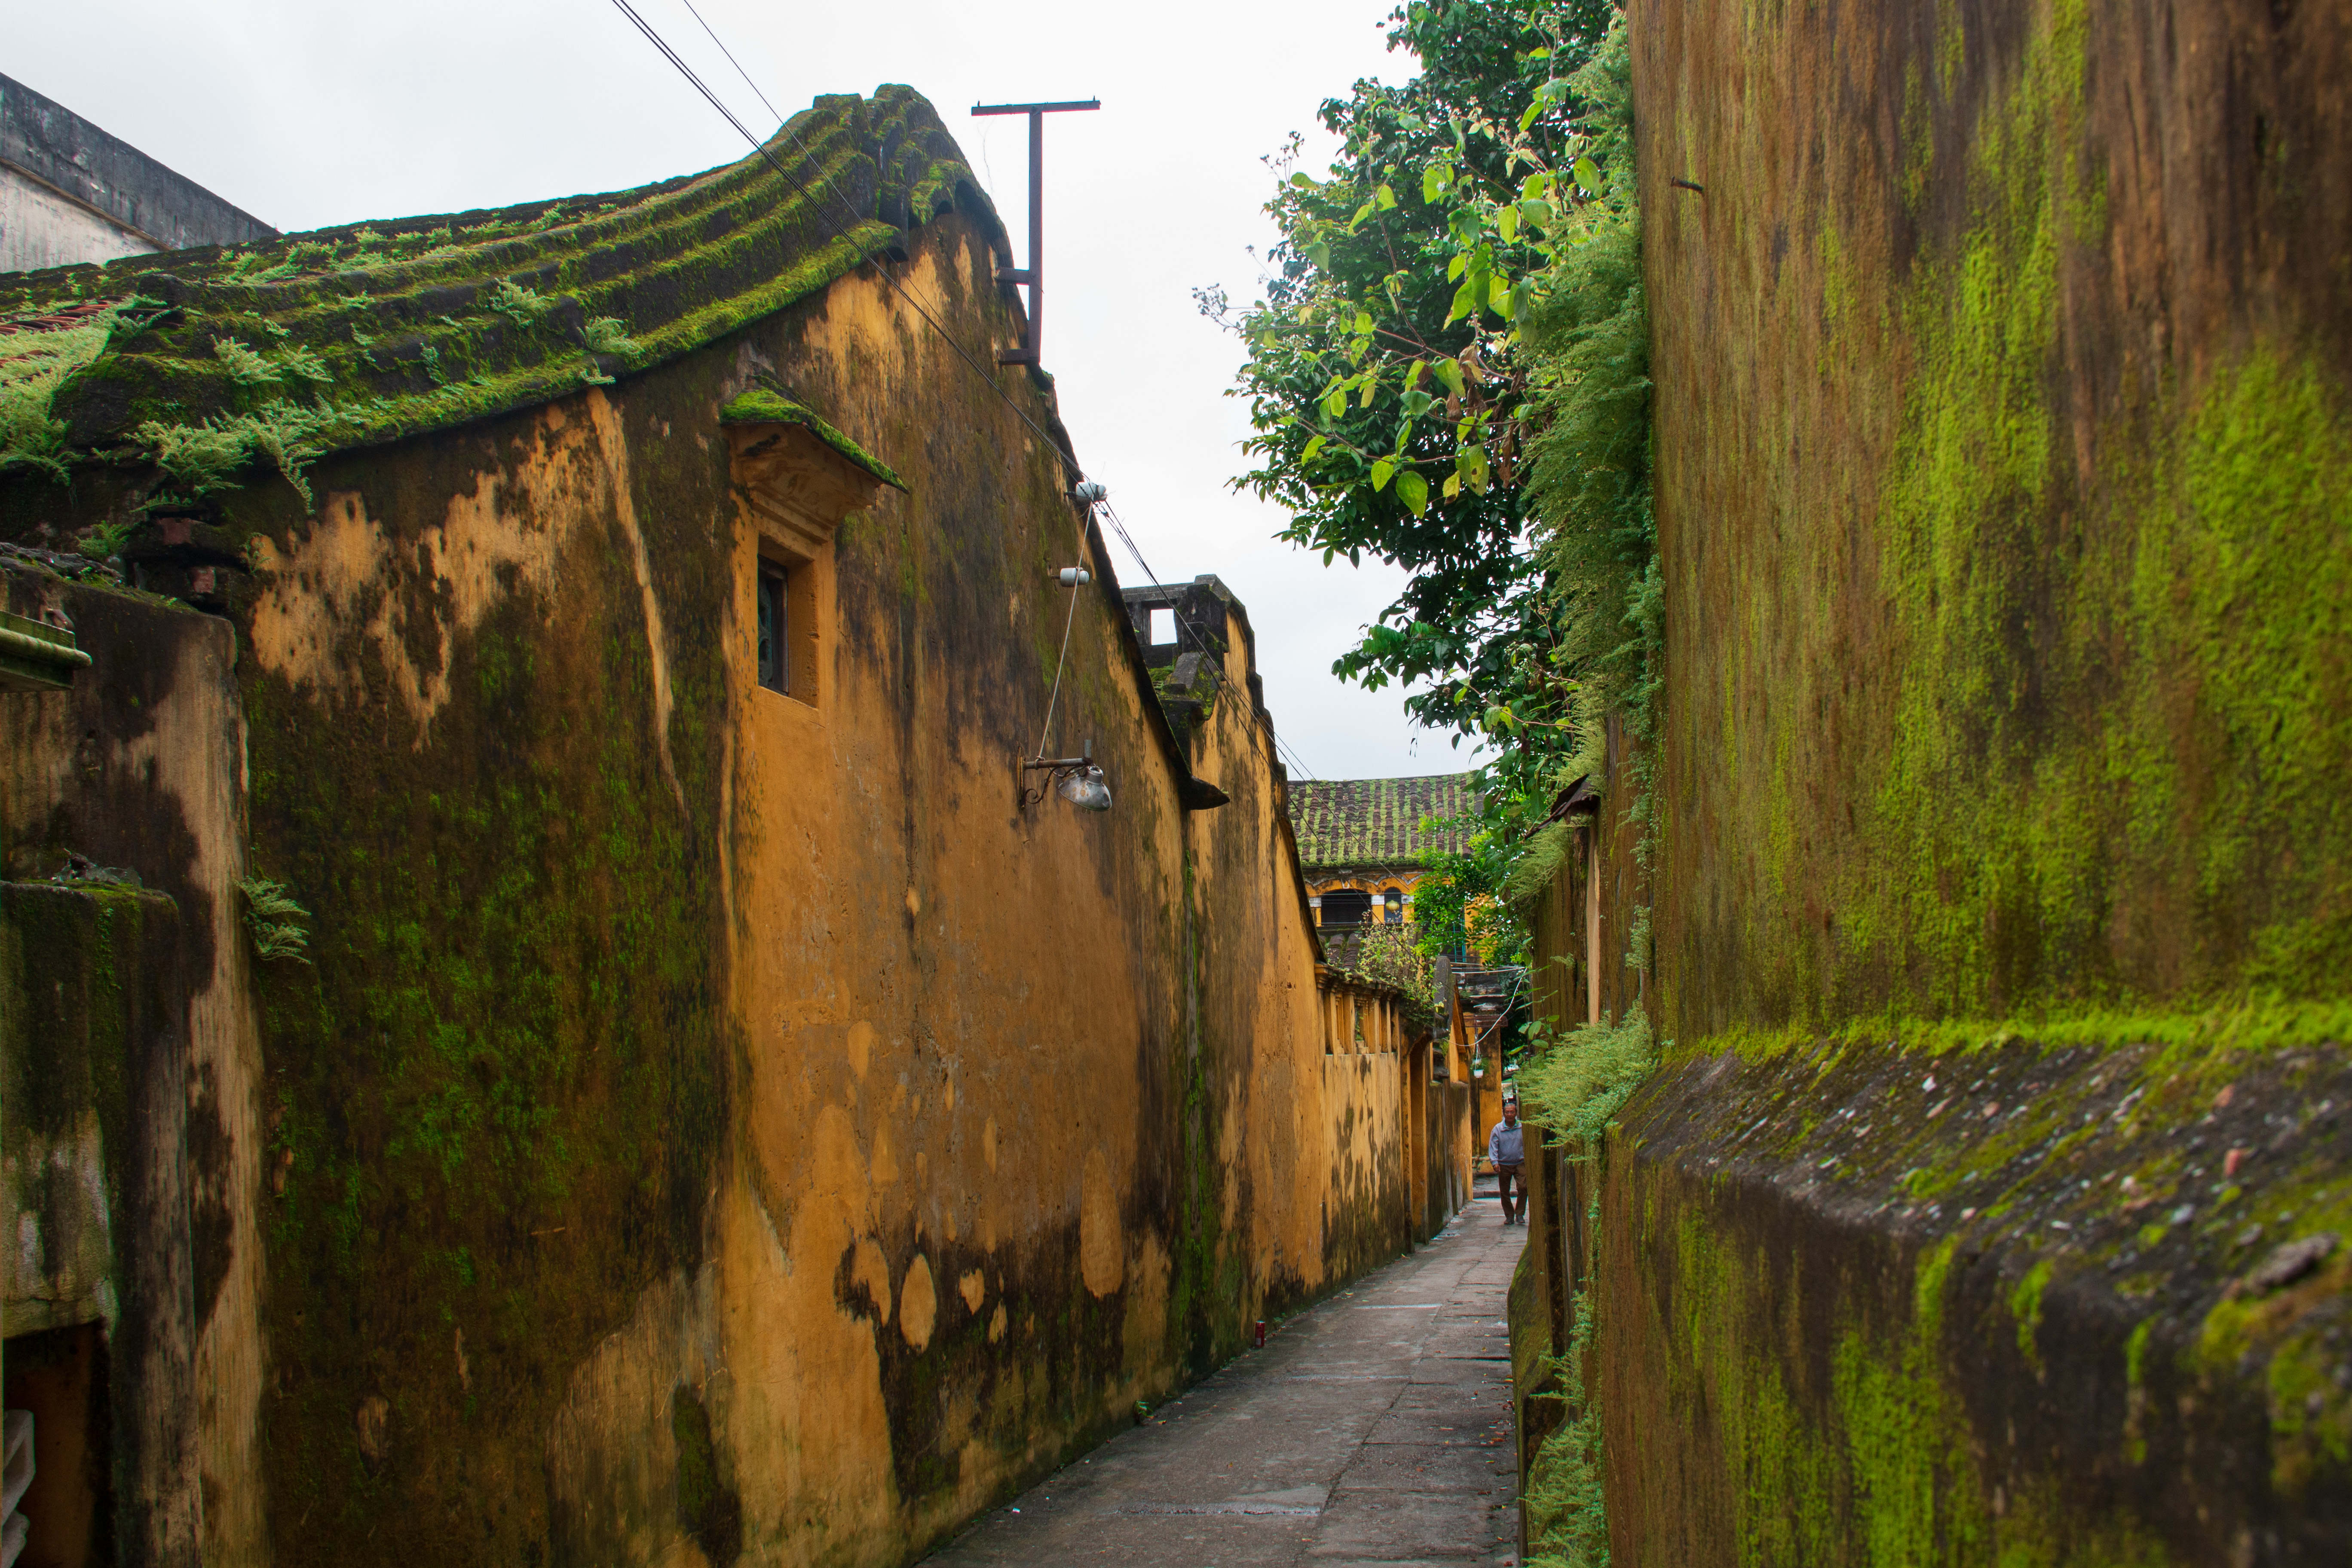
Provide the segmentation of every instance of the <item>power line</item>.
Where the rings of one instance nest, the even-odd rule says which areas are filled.
[[[1173,617],[1181,634],[1189,635],[1197,649],[1204,656],[1214,680],[1226,694],[1238,700],[1223,669],[1216,650],[1209,648],[1196,629],[1181,616]],[[1158,586],[1158,579],[1114,508],[1106,501],[1101,506],[1117,534],[1150,584]],[[1316,776],[1281,738],[1269,721],[1263,727],[1255,722],[1255,706],[1254,701],[1248,706],[1253,715],[1252,731],[1262,729],[1276,749],[1305,777],[1311,780]]]
[[[766,98],[756,83],[690,0],[681,0],[688,11],[768,111],[781,124],[784,118]]]
[[[834,237],[846,241],[864,263],[873,268],[887,287],[908,302],[929,327],[1018,419],[1076,468],[1076,461],[1050,433],[1028,416],[943,326],[915,293],[903,287],[886,264],[866,249],[852,227]],[[626,0],[613,0],[614,5],[744,139],[762,159],[813,205],[816,199],[806,184],[780,163],[759,138],[751,132]],[[809,151],[787,121],[782,131],[843,203],[856,224],[866,221],[833,183],[823,164]]]
[[[866,250],[852,226],[835,237],[846,241],[893,292],[907,301],[931,330],[1022,423],[1066,458],[1083,479],[1085,472],[1073,455],[1016,404],[939,321],[916,291],[902,283],[884,262]],[[781,164],[761,139],[757,138],[627,0],[613,0],[614,5],[750,145],[772,167],[812,204],[816,199],[805,182]],[[772,103],[690,0],[681,2],[771,114],[778,118],[782,130],[841,204],[855,226],[866,220]],[[1253,732],[1262,729],[1276,752],[1299,773],[1310,781],[1315,775],[1269,723],[1258,724],[1255,702],[1250,705]],[[1118,513],[1105,502],[1101,510],[1147,579],[1158,581]],[[1190,626],[1178,622],[1209,659],[1209,667],[1219,687],[1234,696],[1221,662]],[[1083,528],[1077,530],[1077,541],[1083,553],[1085,540]]]
[[[814,156],[691,2],[683,0],[691,15],[766,108],[806,163],[812,165],[845,211],[852,225],[835,237],[845,240],[892,291],[908,303],[933,331],[1008,409],[1084,477],[1074,455],[1025,413],[942,325],[918,290],[902,284],[885,263],[866,250],[854,231],[866,218],[835,183],[823,162]],[[757,138],[626,0],[614,0],[614,4],[724,119],[814,206],[817,200],[806,184],[779,163],[763,142]],[[1063,668],[1058,662],[1038,754],[1043,757],[1045,740],[1050,733]],[[1063,642],[1062,659],[1065,663],[1076,602],[1075,588]],[[1087,556],[1087,542],[1083,527],[1073,525],[1081,560]]]

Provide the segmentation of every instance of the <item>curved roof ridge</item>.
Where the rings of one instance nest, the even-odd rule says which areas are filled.
[[[79,301],[135,300],[100,352],[59,385],[49,404],[69,457],[155,455],[159,430],[278,421],[316,452],[374,445],[535,405],[665,363],[812,294],[858,266],[864,254],[904,253],[908,234],[955,210],[977,219],[1001,250],[1007,242],[1002,223],[937,111],[911,88],[886,83],[871,97],[823,95],[770,138],[764,154],[621,192],[309,231],[251,245],[175,251],[0,278],[0,320],[50,317]]]

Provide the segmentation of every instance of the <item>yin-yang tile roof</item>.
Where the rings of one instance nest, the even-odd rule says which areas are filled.
[[[918,92],[890,84],[870,97],[826,95],[779,130],[761,156],[630,190],[478,211],[348,225],[239,245],[137,256],[105,264],[0,275],[0,321],[41,330],[79,323],[92,304],[118,306],[101,340],[63,363],[16,356],[24,368],[47,377],[55,459],[136,458],[157,429],[276,422],[316,452],[373,445],[532,405],[669,361],[816,292],[871,258],[905,250],[911,232],[955,210],[968,214],[1001,247],[1003,227],[942,121]]]
[[[1468,834],[1454,826],[1423,832],[1423,821],[1455,819],[1466,815],[1475,804],[1468,773],[1428,776],[1361,780],[1293,781],[1288,787],[1290,810],[1302,864],[1310,868],[1390,865],[1400,867],[1417,865],[1423,851],[1463,852]]]

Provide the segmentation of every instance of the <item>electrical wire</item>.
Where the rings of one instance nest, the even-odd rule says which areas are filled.
[[[940,323],[920,297],[902,285],[885,262],[867,250],[851,227],[834,236],[847,242],[864,263],[873,268],[889,289],[911,305],[929,327],[998,398],[1024,424],[1076,468],[1075,457],[1065,450],[1060,442],[1027,414]],[[712,107],[748,142],[757,154],[813,204],[816,198],[805,182],[783,166],[768,149],[626,0],[612,0],[614,5]],[[808,150],[788,121],[781,129],[848,210],[856,224],[868,221],[843,195],[823,165]]]
[[[1225,694],[1238,700],[1215,650],[1209,647],[1197,630],[1181,616],[1173,617],[1181,637],[1189,637],[1198,650],[1203,654],[1215,682]],[[1161,585],[1115,509],[1107,500],[1101,503],[1103,513],[1149,583],[1152,586]],[[1252,723],[1253,732],[1262,729],[1278,752],[1306,779],[1311,781],[1316,777],[1268,722],[1263,726]]]
[[[772,116],[781,123],[784,118],[767,99],[757,84],[690,0],[681,0],[687,9],[758,99]]]
[[[861,243],[853,226],[838,233],[892,290],[911,306],[926,324],[1023,424],[1065,458],[1083,479],[1085,470],[1061,443],[1026,413],[943,326],[926,301]],[[815,199],[807,184],[785,167],[627,0],[613,0],[613,4],[772,169],[812,203]],[[833,194],[856,225],[867,221],[782,115],[690,0],[681,2],[770,113],[778,119],[782,132]],[[1252,722],[1252,731],[1261,731],[1290,769],[1310,781],[1317,776],[1270,725]],[[1104,502],[1101,510],[1146,578],[1155,586],[1158,580],[1116,510]],[[1219,660],[1193,628],[1178,617],[1178,624],[1205,656],[1217,684],[1231,697],[1234,693]],[[1063,671],[1058,663],[1038,755],[1044,756]],[[1063,646],[1064,661],[1075,616],[1075,590]],[[1083,558],[1087,542],[1081,527],[1076,537]]]
[[[1027,415],[940,322],[934,303],[926,300],[859,242],[854,226],[867,221],[764,94],[691,0],[681,2],[780,126],[805,163],[811,165],[847,214],[854,226],[837,232],[893,292],[907,302],[932,331],[1007,408],[1084,479],[1084,469],[1057,439]],[[780,163],[761,139],[754,135],[627,0],[614,0],[614,5],[744,139],[762,159],[813,205],[816,199],[807,184]],[[1077,604],[1075,588],[1037,755],[1043,759],[1057,701]],[[1074,526],[1082,563],[1087,555],[1083,526]]]
[[[1072,631],[1075,620],[1075,613],[1079,595],[1076,586],[1069,589],[1070,607],[1066,621],[1066,628],[1044,725],[1035,755],[1037,759],[1044,760],[1047,755],[1047,747]]]

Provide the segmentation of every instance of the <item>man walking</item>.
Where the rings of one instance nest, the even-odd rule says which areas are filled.
[[[1524,1131],[1518,1123],[1518,1108],[1515,1099],[1507,1099],[1503,1105],[1503,1119],[1490,1131],[1488,1158],[1497,1175],[1498,1190],[1506,1226],[1521,1223],[1520,1215],[1525,1204],[1525,1187],[1521,1175],[1524,1155]],[[1517,1202],[1514,1198],[1514,1187],[1517,1188]]]

